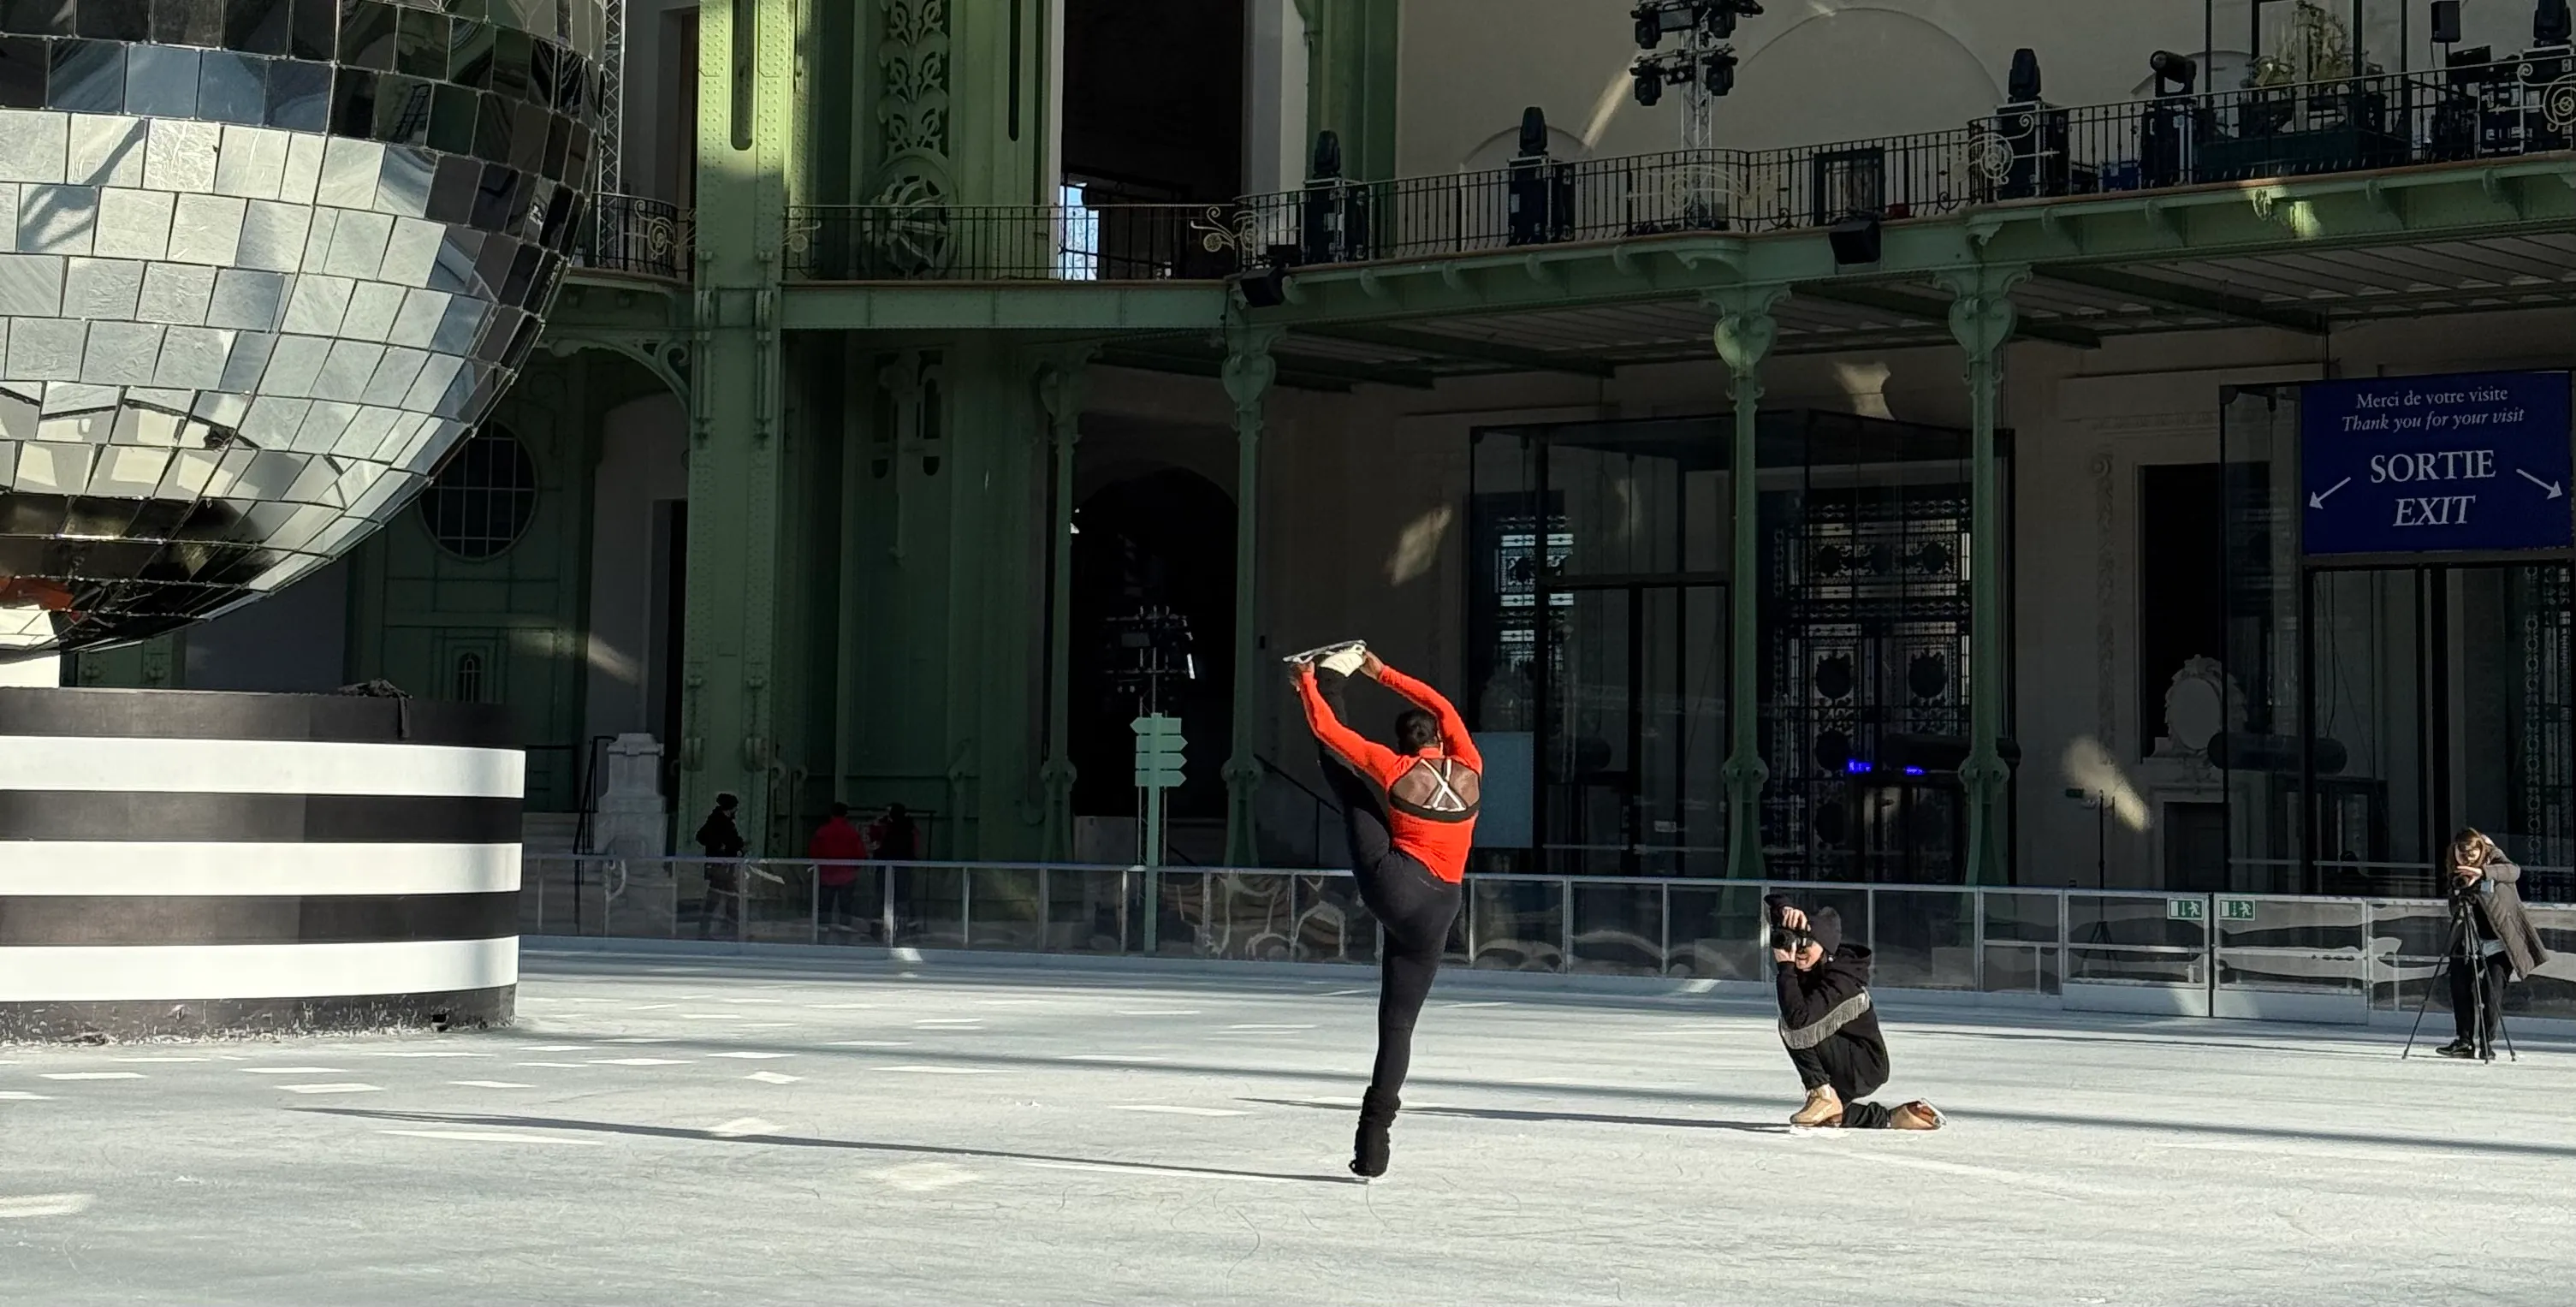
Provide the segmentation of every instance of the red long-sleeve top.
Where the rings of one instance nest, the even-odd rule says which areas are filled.
[[[1405,755],[1366,738],[1340,721],[1320,694],[1312,667],[1302,669],[1296,683],[1310,729],[1325,746],[1385,791],[1393,847],[1413,857],[1444,881],[1461,882],[1480,805],[1482,760],[1461,717],[1451,703],[1426,684],[1385,666],[1377,678],[1386,688],[1436,717],[1444,745],[1417,755]]]

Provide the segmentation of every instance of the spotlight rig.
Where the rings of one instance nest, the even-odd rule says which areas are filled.
[[[1665,85],[1693,86],[1710,98],[1726,96],[1733,88],[1738,60],[1731,47],[1721,44],[1732,37],[1741,18],[1764,13],[1760,0],[1642,0],[1631,12],[1639,49],[1656,52],[1667,34],[1681,35],[1680,47],[1641,56],[1630,68],[1635,99],[1641,106],[1652,107],[1660,101]]]

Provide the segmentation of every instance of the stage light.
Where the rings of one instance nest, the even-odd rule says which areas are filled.
[[[2013,56],[2009,78],[2009,101],[2016,104],[2036,103],[2042,99],[2042,79],[2040,66],[2034,49],[2020,48]]]
[[[2190,95],[2194,90],[2197,74],[2197,63],[2192,58],[2172,52],[2159,50],[2151,56],[2150,67],[2158,79],[2158,95]]]
[[[1706,58],[1702,74],[1704,86],[1710,95],[1720,97],[1728,95],[1734,87],[1738,58],[1729,50],[1723,49],[1710,53]]]
[[[2433,0],[2431,7],[2432,41],[2437,44],[2451,45],[2462,39],[2461,12],[2460,0]]]
[[[1646,61],[1641,61],[1631,68],[1634,98],[1640,106],[1651,108],[1660,102],[1664,80],[1662,69]]]

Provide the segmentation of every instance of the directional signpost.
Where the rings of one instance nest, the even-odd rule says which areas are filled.
[[[2571,546],[2570,482],[2576,482],[2576,456],[2571,456],[2569,373],[2531,372],[2382,378],[2314,383],[2301,388],[2301,446],[2304,550],[2309,556],[2563,549]]]
[[[1185,745],[1180,719],[1161,715],[1148,715],[1135,718],[1130,727],[1136,735],[1135,784],[1143,796],[1143,815],[1139,844],[1141,863],[1149,868],[1161,866],[1163,851],[1163,793],[1184,783]]]
[[[1179,787],[1184,781],[1185,743],[1180,719],[1151,713],[1130,722],[1136,738],[1134,780],[1142,798],[1138,848],[1140,865],[1147,869],[1146,943],[1149,953],[1154,946],[1155,925],[1159,916],[1155,869],[1162,865],[1164,836],[1163,792]]]

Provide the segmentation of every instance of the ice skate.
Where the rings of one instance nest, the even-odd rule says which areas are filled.
[[[1391,1145],[1389,1135],[1396,1108],[1394,1104],[1365,1101],[1354,1139],[1354,1155],[1349,1167],[1353,1174],[1365,1180],[1372,1180],[1386,1174],[1390,1161]]]
[[[1286,656],[1281,660],[1291,666],[1312,663],[1348,674],[1356,670],[1365,654],[1366,647],[1363,641],[1352,640],[1333,643]],[[1344,654],[1349,655],[1348,667],[1335,666],[1336,661]]]
[[[1806,1104],[1790,1118],[1790,1125],[1798,1127],[1832,1127],[1841,1125],[1844,1117],[1843,1105],[1836,1091],[1829,1084],[1818,1086],[1810,1090]]]
[[[1888,1125],[1889,1129],[1904,1130],[1938,1130],[1947,1119],[1927,1102],[1916,1100],[1902,1105],[1891,1113]]]

